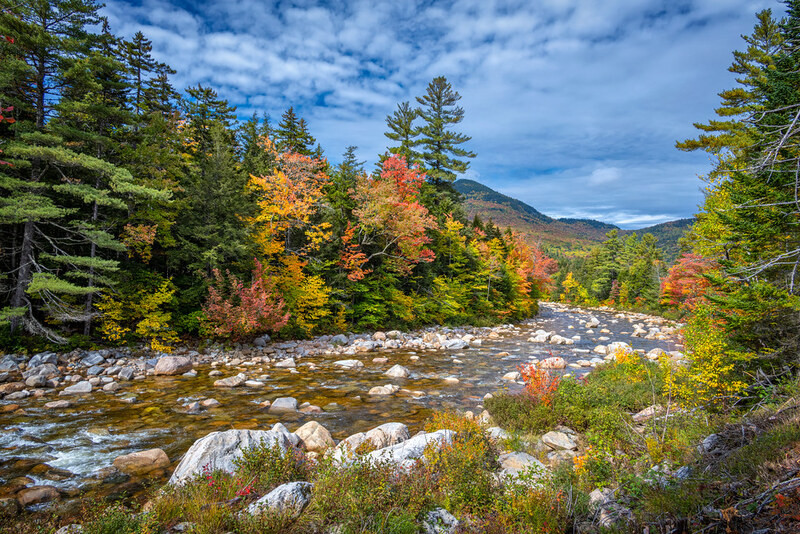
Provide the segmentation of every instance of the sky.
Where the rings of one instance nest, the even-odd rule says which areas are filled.
[[[692,123],[709,120],[719,102],[717,93],[736,84],[728,70],[734,50],[743,48],[742,34],[751,34],[756,12],[768,7],[781,14],[783,5],[771,0],[480,0],[423,1],[407,0],[303,1],[252,1],[107,0],[104,10],[114,33],[129,38],[138,30],[153,42],[153,56],[178,70],[172,81],[178,90],[199,84],[215,88],[245,119],[255,112],[268,114],[275,125],[290,104],[304,118],[332,163],[338,163],[346,147],[353,144],[369,170],[387,145],[385,118],[403,101],[415,101],[433,78],[442,74],[460,94],[466,117],[456,128],[473,139],[464,146],[477,153],[464,176],[520,200],[553,217],[592,218],[630,229],[694,215],[702,201],[702,177],[713,165],[705,153],[684,153],[674,148],[675,141],[696,136]]]

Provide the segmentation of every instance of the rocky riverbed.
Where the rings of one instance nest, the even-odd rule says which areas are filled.
[[[665,354],[679,362],[683,357],[674,335],[676,325],[657,317],[606,310],[587,310],[542,302],[540,315],[524,323],[490,328],[437,328],[408,333],[393,331],[361,335],[325,336],[308,341],[274,342],[262,337],[252,345],[228,350],[216,345],[200,351],[182,348],[169,355],[118,350],[78,351],[64,354],[6,355],[0,357],[0,510],[70,505],[87,496],[137,493],[145,483],[165,482],[192,444],[212,432],[233,429],[264,430],[275,426],[313,435],[318,421],[330,435],[318,438],[335,443],[388,422],[402,422],[413,436],[433,410],[456,409],[486,417],[481,404],[485,395],[504,389],[521,389],[516,366],[531,362],[560,373],[582,374],[611,357],[615,349],[636,350],[654,359]]]

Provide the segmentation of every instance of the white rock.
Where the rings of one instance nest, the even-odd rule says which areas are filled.
[[[364,440],[370,440],[377,449],[380,449],[401,443],[409,439],[408,427],[404,424],[397,422],[390,422],[379,426],[367,432],[364,436]]]
[[[219,470],[229,473],[233,473],[235,469],[233,461],[242,455],[242,450],[257,446],[263,442],[268,446],[278,445],[284,452],[290,444],[286,436],[278,432],[243,429],[234,429],[220,432],[213,432],[195,442],[184,455],[169,480],[169,484],[179,485],[184,483],[196,475],[202,473],[205,465],[210,471]]]
[[[577,449],[577,445],[573,439],[565,433],[557,431],[550,431],[542,436],[542,442],[544,443],[552,449],[557,450],[572,450]]]
[[[279,486],[249,506],[247,510],[250,514],[269,513],[279,515],[289,515],[292,517],[296,517],[300,515],[310,500],[313,484],[306,482],[291,482]]]
[[[359,360],[351,359],[346,360],[342,360],[336,361],[333,364],[346,369],[359,369],[364,367],[364,363]]]
[[[92,391],[93,387],[89,381],[81,381],[67,387],[58,394],[62,395],[85,394]]]
[[[409,375],[409,370],[401,365],[397,364],[392,367],[384,373],[387,376],[395,378],[407,378]]]
[[[388,462],[393,464],[399,468],[409,468],[413,466],[417,460],[421,459],[425,450],[429,445],[436,446],[440,446],[451,443],[455,433],[450,430],[437,430],[439,431],[428,433],[421,433],[403,442],[371,452],[365,456],[366,460],[373,463],[379,463]]]
[[[309,421],[294,432],[302,441],[306,449],[311,452],[323,452],[329,448],[336,445],[329,431],[322,425],[315,421]]]

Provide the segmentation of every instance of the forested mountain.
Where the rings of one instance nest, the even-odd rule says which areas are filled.
[[[640,236],[650,232],[656,237],[658,246],[663,250],[665,259],[670,262],[677,257],[679,250],[678,241],[693,223],[693,219],[680,219],[636,230],[621,230],[615,225],[594,220],[566,218],[555,219],[543,214],[531,206],[519,200],[509,197],[473,180],[459,179],[454,184],[455,189],[462,195],[465,208],[470,219],[477,215],[483,221],[491,220],[499,226],[512,228],[533,243],[541,243],[551,249],[566,251],[583,249],[602,242],[610,230],[619,230],[621,235],[636,233]]]

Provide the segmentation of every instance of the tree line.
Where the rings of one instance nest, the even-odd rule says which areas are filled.
[[[464,116],[459,94],[443,76],[433,79],[415,109],[406,101],[386,119],[390,145],[370,173],[356,156],[356,146],[348,147],[339,165],[331,166],[305,119],[289,106],[275,126],[266,115],[238,121],[235,109],[212,88],[198,84],[178,93],[169,80],[176,71],[152,57],[152,43],[140,32],[128,40],[115,36],[93,0],[3,1],[0,13],[0,190],[0,344],[11,348],[42,340],[64,344],[145,342],[157,350],[168,350],[184,334],[240,340],[264,333],[298,336],[350,330],[519,319],[531,315],[553,269],[552,261],[512,233],[478,221],[467,221],[451,183],[476,155],[462,146],[471,139],[455,129]]]

